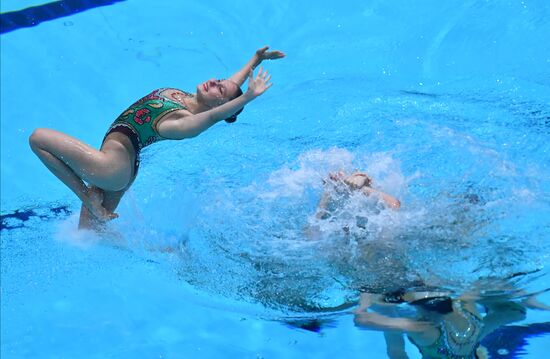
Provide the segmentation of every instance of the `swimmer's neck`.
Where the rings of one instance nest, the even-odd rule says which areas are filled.
[[[207,111],[212,109],[213,108],[209,106],[198,100],[198,98],[196,94],[195,95],[188,97],[185,98],[184,101],[187,108],[191,113],[196,114]]]

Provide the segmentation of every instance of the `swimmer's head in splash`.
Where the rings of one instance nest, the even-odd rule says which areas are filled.
[[[359,189],[363,187],[370,187],[372,184],[372,178],[366,174],[361,172],[355,172],[348,176],[344,171],[339,171],[337,172],[333,172],[329,174],[329,179],[334,183],[343,183],[351,189]],[[325,180],[324,183],[328,183]]]
[[[197,100],[208,107],[213,108],[224,104],[244,94],[238,84],[231,80],[223,79],[211,79],[202,83],[197,86]],[[238,115],[242,112],[243,108],[241,108],[234,114],[226,119],[225,120],[226,122],[231,123],[235,122]]]

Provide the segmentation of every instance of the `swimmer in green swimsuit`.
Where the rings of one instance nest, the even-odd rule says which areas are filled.
[[[267,46],[256,51],[253,57],[241,69],[228,79],[222,80],[212,79],[198,85],[194,94],[171,88],[158,89],[134,103],[117,118],[109,128],[99,151],[72,137],[54,130],[41,128],[34,130],[29,140],[31,148],[48,169],[76,194],[83,204],[80,219],[80,228],[92,228],[97,224],[117,217],[115,210],[123,195],[128,189],[136,177],[140,152],[144,147],[161,140],[178,140],[195,137],[218,122],[224,120],[230,123],[235,121],[237,116],[246,104],[262,94],[273,84],[269,83],[271,76],[260,68],[255,78],[253,73],[255,68],[264,60],[284,58],[284,53],[277,51],[269,51]],[[248,90],[243,94],[240,87],[248,79]]]

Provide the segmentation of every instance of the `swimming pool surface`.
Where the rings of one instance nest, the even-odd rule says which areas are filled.
[[[550,242],[550,6],[547,1],[400,1],[185,1],[64,1],[55,3],[3,0],[1,47],[1,353],[2,358],[218,358],[387,357],[383,331],[366,330],[353,322],[360,287],[387,291],[419,278],[434,286],[462,294],[487,277],[486,291],[491,292],[495,281],[507,279],[517,300],[536,294],[539,301],[550,306],[549,284]],[[98,147],[108,126],[129,104],[157,87],[175,87],[190,91],[205,79],[229,77],[263,45],[286,52],[287,58],[262,64],[272,73],[273,87],[247,107],[234,125],[221,123],[194,139],[156,144],[144,151],[139,176],[117,211],[121,217],[109,224],[108,233],[77,232],[79,201],[36,158],[28,146],[28,136],[38,127],[54,128]],[[331,222],[317,223],[314,215],[328,171],[367,170],[379,187],[401,199],[402,210],[364,213],[364,202],[351,200],[345,211],[369,217],[367,227],[351,225],[345,214]],[[550,343],[548,311],[529,309],[524,317],[499,328],[483,342],[492,358],[546,358]],[[323,241],[306,240],[304,232],[313,224],[322,226]],[[408,357],[421,358],[419,350],[405,338]]]

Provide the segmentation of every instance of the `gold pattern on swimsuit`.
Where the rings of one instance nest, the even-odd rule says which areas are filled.
[[[159,108],[163,107],[165,105],[162,103],[155,102],[153,103],[148,103],[147,105],[150,107],[158,109]]]

